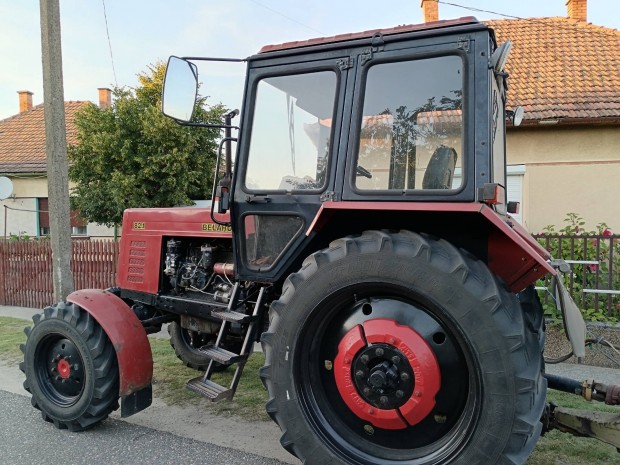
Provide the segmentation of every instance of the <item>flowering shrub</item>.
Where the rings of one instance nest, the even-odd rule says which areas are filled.
[[[575,301],[588,321],[599,321],[616,322],[620,320],[620,295],[593,293],[584,293],[583,289],[620,290],[620,236],[614,235],[606,223],[599,223],[594,230],[587,230],[583,218],[575,213],[568,213],[565,220],[566,225],[558,232],[552,224],[544,228],[544,233],[535,236],[541,244],[551,253],[552,257],[567,260],[587,262],[585,263],[571,264],[572,276],[566,276],[565,281]],[[546,316],[553,318],[558,318],[557,310],[549,296],[544,296],[544,305]],[[538,284],[549,286],[548,279]]]

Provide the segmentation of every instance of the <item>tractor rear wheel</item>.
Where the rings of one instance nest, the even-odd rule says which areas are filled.
[[[73,303],[60,303],[51,307],[47,307],[42,314],[33,316],[34,326],[25,328],[27,340],[21,347],[24,354],[24,359],[19,368],[27,375],[23,387],[32,394],[32,405],[42,412],[43,419],[54,423],[57,428],[66,428],[72,431],[79,431],[87,429],[99,423],[118,407],[119,389],[119,375],[116,354],[113,346],[102,328],[90,314]]]
[[[445,241],[405,231],[394,233],[369,231],[360,236],[340,239],[306,259],[300,271],[288,276],[280,299],[271,305],[270,326],[262,339],[266,361],[260,373],[270,397],[266,409],[283,431],[281,444],[306,464],[390,465],[395,464],[524,464],[541,432],[540,420],[545,404],[546,383],[541,371],[539,330],[524,320],[517,297],[508,291],[481,262]]]

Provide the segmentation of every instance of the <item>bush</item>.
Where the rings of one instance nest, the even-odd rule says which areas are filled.
[[[558,232],[552,224],[544,228],[544,233],[536,236],[538,240],[551,254],[555,258],[561,258],[565,260],[599,262],[590,264],[571,264],[572,276],[566,276],[565,281],[571,292],[575,301],[581,309],[585,319],[589,321],[616,323],[620,320],[620,295],[614,295],[590,293],[583,293],[583,289],[603,289],[616,290],[620,289],[620,236],[615,236],[605,223],[598,224],[595,230],[587,230],[583,218],[575,213],[568,213],[564,221],[566,225]],[[544,299],[545,316],[555,319],[560,317],[552,299]],[[536,284],[542,286],[549,286],[548,278]]]

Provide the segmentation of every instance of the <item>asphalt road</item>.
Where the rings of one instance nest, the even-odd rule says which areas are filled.
[[[42,421],[40,413],[31,407],[29,398],[0,390],[0,462],[4,465],[40,465],[44,463],[50,465],[62,464],[85,465],[104,464],[108,465],[125,464],[137,465],[142,464],[184,464],[241,465],[245,464],[268,465],[283,465],[284,462],[198,441],[113,419],[107,419],[98,427],[93,430],[79,433],[57,430],[52,424]]]

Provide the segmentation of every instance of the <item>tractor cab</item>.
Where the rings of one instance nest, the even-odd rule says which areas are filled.
[[[460,19],[267,46],[247,60],[246,91],[240,120],[232,186],[225,188],[225,210],[230,208],[236,255],[235,269],[240,279],[276,283],[297,267],[310,250],[325,246],[335,238],[372,228],[381,228],[400,227],[437,233],[459,218],[453,215],[430,219],[419,211],[442,210],[442,205],[451,204],[456,211],[459,204],[485,202],[501,217],[507,221],[505,189],[505,74],[502,69],[509,47],[497,47],[492,29],[470,17]],[[196,59],[170,58],[164,89],[163,112],[182,122],[190,122],[198,84]],[[487,258],[484,221],[467,231],[456,228],[462,245]],[[334,222],[327,208],[343,210]],[[393,210],[407,210],[401,215],[392,214]],[[222,127],[232,128],[230,121]]]

